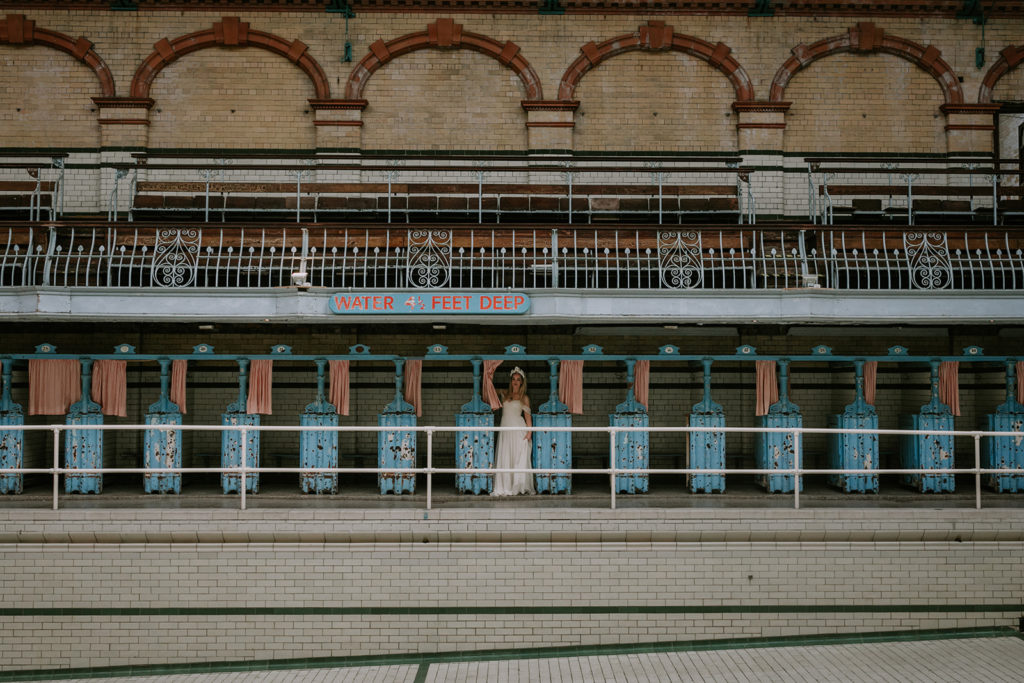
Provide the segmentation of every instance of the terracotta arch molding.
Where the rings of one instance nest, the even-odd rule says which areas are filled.
[[[993,89],[998,80],[1009,71],[1015,68],[1024,61],[1024,45],[1007,47],[1000,52],[1000,56],[986,74],[979,90],[978,100],[979,104],[987,104],[992,102]]]
[[[330,99],[329,83],[322,69],[315,59],[308,54],[308,46],[298,40],[290,41],[273,34],[250,29],[248,22],[241,22],[238,17],[225,17],[209,29],[178,37],[172,40],[162,39],[154,45],[155,49],[138,68],[131,83],[131,98],[148,98],[151,85],[157,74],[172,62],[192,52],[208,48],[224,46],[258,47],[283,56],[300,68],[313,82],[316,99]]]
[[[84,37],[73,39],[69,36],[58,32],[36,27],[34,21],[26,19],[23,15],[11,15],[0,21],[0,44],[19,45],[44,45],[65,52],[92,69],[99,80],[102,97],[115,97],[115,86],[109,68],[93,49],[93,43]]]
[[[809,46],[801,44],[792,49],[792,55],[776,73],[771,85],[769,101],[782,101],[785,96],[785,90],[794,75],[815,61],[834,54],[849,52],[859,53],[880,52],[891,54],[912,62],[933,76],[943,90],[946,105],[963,104],[964,100],[959,81],[952,69],[941,57],[940,50],[930,45],[926,47],[912,41],[896,36],[885,34],[884,30],[869,22],[862,22],[849,29],[847,33],[823,39]]]
[[[522,55],[519,46],[510,41],[501,43],[487,36],[463,31],[463,26],[450,19],[442,18],[427,26],[426,30],[405,35],[386,42],[379,40],[370,45],[370,50],[354,68],[347,81],[344,98],[348,100],[359,100],[370,76],[385,64],[402,55],[422,49],[466,49],[475,51],[493,58],[514,71],[523,84],[527,101],[543,100],[541,82],[530,64]]]
[[[634,50],[683,52],[706,62],[724,74],[734,86],[737,100],[746,101],[753,100],[753,90],[750,79],[742,67],[731,55],[731,48],[720,42],[714,45],[695,37],[674,33],[673,27],[665,25],[664,21],[651,21],[644,25],[640,26],[636,32],[615,37],[598,44],[591,42],[581,47],[581,53],[566,70],[560,82],[558,96],[559,100],[572,100],[579,83],[584,75],[599,64],[617,55]]]

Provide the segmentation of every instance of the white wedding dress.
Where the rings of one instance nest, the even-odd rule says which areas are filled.
[[[495,468],[531,468],[531,460],[532,442],[526,438],[528,432],[524,430],[499,431]],[[505,496],[536,493],[534,483],[534,475],[530,472],[523,473],[495,473],[494,478],[494,486],[491,496]],[[529,410],[518,400],[506,400],[502,405],[501,427],[526,427],[526,422],[522,413]]]

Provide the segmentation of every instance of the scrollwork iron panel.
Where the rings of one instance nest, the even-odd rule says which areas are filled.
[[[946,234],[940,233],[909,232],[904,234],[904,245],[911,277],[911,287],[918,289],[940,289],[951,288],[953,281],[949,250]]]
[[[699,287],[703,278],[703,267],[701,255],[701,233],[694,231],[679,232],[669,231],[658,231],[658,245],[659,267],[662,284],[668,288],[683,289],[691,289]]]
[[[152,282],[154,286],[173,288],[188,287],[194,285],[202,232],[198,229],[159,229],[156,233],[156,240],[153,253]]]
[[[452,231],[443,229],[408,231],[407,268],[408,286],[419,288],[440,288],[448,286],[451,278],[452,246]]]

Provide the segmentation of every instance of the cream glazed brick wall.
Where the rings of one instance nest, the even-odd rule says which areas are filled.
[[[514,40],[539,76],[546,100],[557,97],[559,79],[585,43],[632,33],[649,18],[641,15],[547,17],[512,15],[449,14],[464,30],[488,35],[500,43]],[[694,36],[710,43],[724,42],[750,77],[756,99],[766,99],[772,79],[795,45],[843,34],[862,19],[851,17],[749,19],[736,17],[689,15],[663,18],[677,33]],[[150,54],[156,41],[210,28],[224,13],[212,12],[163,13],[157,14],[38,10],[25,11],[40,26],[89,39],[110,68],[120,97],[127,96],[134,70]],[[301,39],[324,70],[335,98],[343,97],[344,85],[354,64],[338,60],[344,36],[344,18],[321,13],[253,12],[238,15],[255,30],[269,31],[287,40]],[[974,68],[974,50],[982,38],[961,21],[942,19],[923,21],[906,18],[873,19],[884,32],[938,48],[957,75],[962,76],[965,102],[976,102],[978,88],[986,70]],[[350,22],[350,36],[356,61],[366,54],[372,42],[422,30],[439,15],[423,14],[363,13]],[[585,90],[602,77],[615,86],[616,96],[635,97],[635,92],[647,93],[631,108],[621,108],[626,117],[664,104],[663,91],[644,90],[645,72],[639,84],[617,82],[614,73],[622,73],[621,64],[634,60],[646,69],[669,57],[665,54],[631,53],[613,58],[584,76],[580,87]],[[910,107],[912,116],[935,114],[943,98],[931,77],[905,60],[889,55],[870,55],[857,58],[890,60],[899,65],[896,72],[862,73],[863,78],[882,77],[887,96],[917,93],[917,78],[933,84],[920,103],[906,97],[896,108]],[[416,78],[437,54],[427,49],[400,57],[369,79],[369,87],[389,69],[396,68],[409,102],[420,104],[434,89],[415,86]],[[987,26],[984,45],[991,64],[1004,46],[1019,43],[1020,21],[1000,21]],[[706,110],[694,104],[703,124],[685,132],[699,139],[719,139],[729,104],[723,90],[722,107],[711,105]],[[789,101],[800,81],[811,76],[834,81],[851,55],[836,55],[814,63],[795,77],[785,98]],[[234,53],[259,55],[280,62],[285,72],[298,70],[284,59],[256,48],[232,49],[217,48],[187,55],[167,69],[190,68],[187,64]],[[908,148],[936,148],[934,129],[904,131]],[[485,71],[505,74],[495,93],[522,88],[509,70],[491,61]],[[49,51],[48,60],[64,60],[90,78],[88,70],[53,50],[37,46],[29,48],[3,47],[5,52]],[[191,82],[187,92],[205,92],[215,107],[218,83]],[[730,87],[726,78],[701,62],[691,72],[708,71],[716,89]],[[657,152],[664,147],[664,130],[646,125],[652,132],[638,131],[638,139],[658,141]],[[181,130],[171,147],[189,147],[194,130]],[[624,121],[612,115],[604,125],[606,134],[616,136]],[[285,120],[304,109],[304,95],[297,95]],[[832,144],[826,136],[824,143],[800,140],[821,152]],[[303,119],[304,135],[312,140],[312,114]],[[228,125],[227,139],[231,140],[230,124],[215,117],[206,126],[215,130],[218,123]],[[484,140],[505,128],[504,120],[485,133]],[[169,73],[158,73],[153,87],[159,89]],[[673,53],[671,58],[689,64],[698,60]],[[98,95],[98,84],[93,82],[85,95]],[[602,132],[592,125],[588,134],[599,140]],[[246,82],[248,71],[236,71],[237,81]],[[488,86],[464,88],[487,95]],[[1013,85],[996,84],[996,96]],[[310,82],[300,73],[291,83]],[[731,149],[736,137],[730,137],[723,150]],[[915,74],[909,82],[899,70]],[[858,82],[854,96],[866,92]],[[293,133],[283,132],[282,146]],[[273,85],[277,76],[270,74],[267,85]],[[166,112],[167,101],[156,104]],[[457,52],[460,61],[466,51]],[[689,78],[675,78],[685,84]]]
[[[300,69],[279,56],[262,49],[205,49],[171,63],[157,76],[149,96],[157,101],[150,113],[149,146],[155,148],[226,148],[245,149],[278,148],[297,150],[314,148],[313,113],[307,100],[315,95],[312,83]]]
[[[369,150],[379,149],[482,150],[525,151],[527,146],[526,115],[520,103],[526,97],[521,82],[512,71],[490,57],[467,50],[423,50],[397,58],[373,74],[362,96],[371,103],[363,113],[362,148]]]
[[[584,75],[574,95],[580,102],[574,132],[574,149],[581,151],[659,151],[680,150],[700,152],[735,151],[737,142],[735,114],[729,109],[736,96],[733,86],[722,74],[701,60],[678,52],[631,52],[610,59]]]
[[[151,510],[1,511],[0,573],[9,589],[0,598],[0,609],[11,610],[0,627],[0,665],[6,669],[467,650],[916,629],[1014,625],[1020,616],[1021,544],[1019,510],[759,510],[691,510],[479,509],[434,510]],[[85,610],[83,615],[53,613],[66,609]]]
[[[932,77],[911,63],[890,55],[842,54],[816,62],[794,76],[784,96],[795,103],[787,114],[785,145],[788,152],[863,152],[940,153],[946,150],[945,119],[937,107],[942,103],[941,89]],[[902,99],[893,99],[893,93],[899,93]]]
[[[0,147],[30,148],[37,147],[62,149],[79,148],[93,149],[99,146],[98,110],[91,98],[100,94],[97,77],[89,67],[75,61],[71,56],[41,45],[23,46],[0,45]]]

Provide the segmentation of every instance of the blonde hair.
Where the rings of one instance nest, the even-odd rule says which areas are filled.
[[[518,367],[510,373],[508,388],[506,392],[506,398],[511,399],[520,399],[526,394],[527,382],[525,375]],[[519,394],[517,395],[513,394],[513,389],[512,380],[517,374],[522,380]]]

